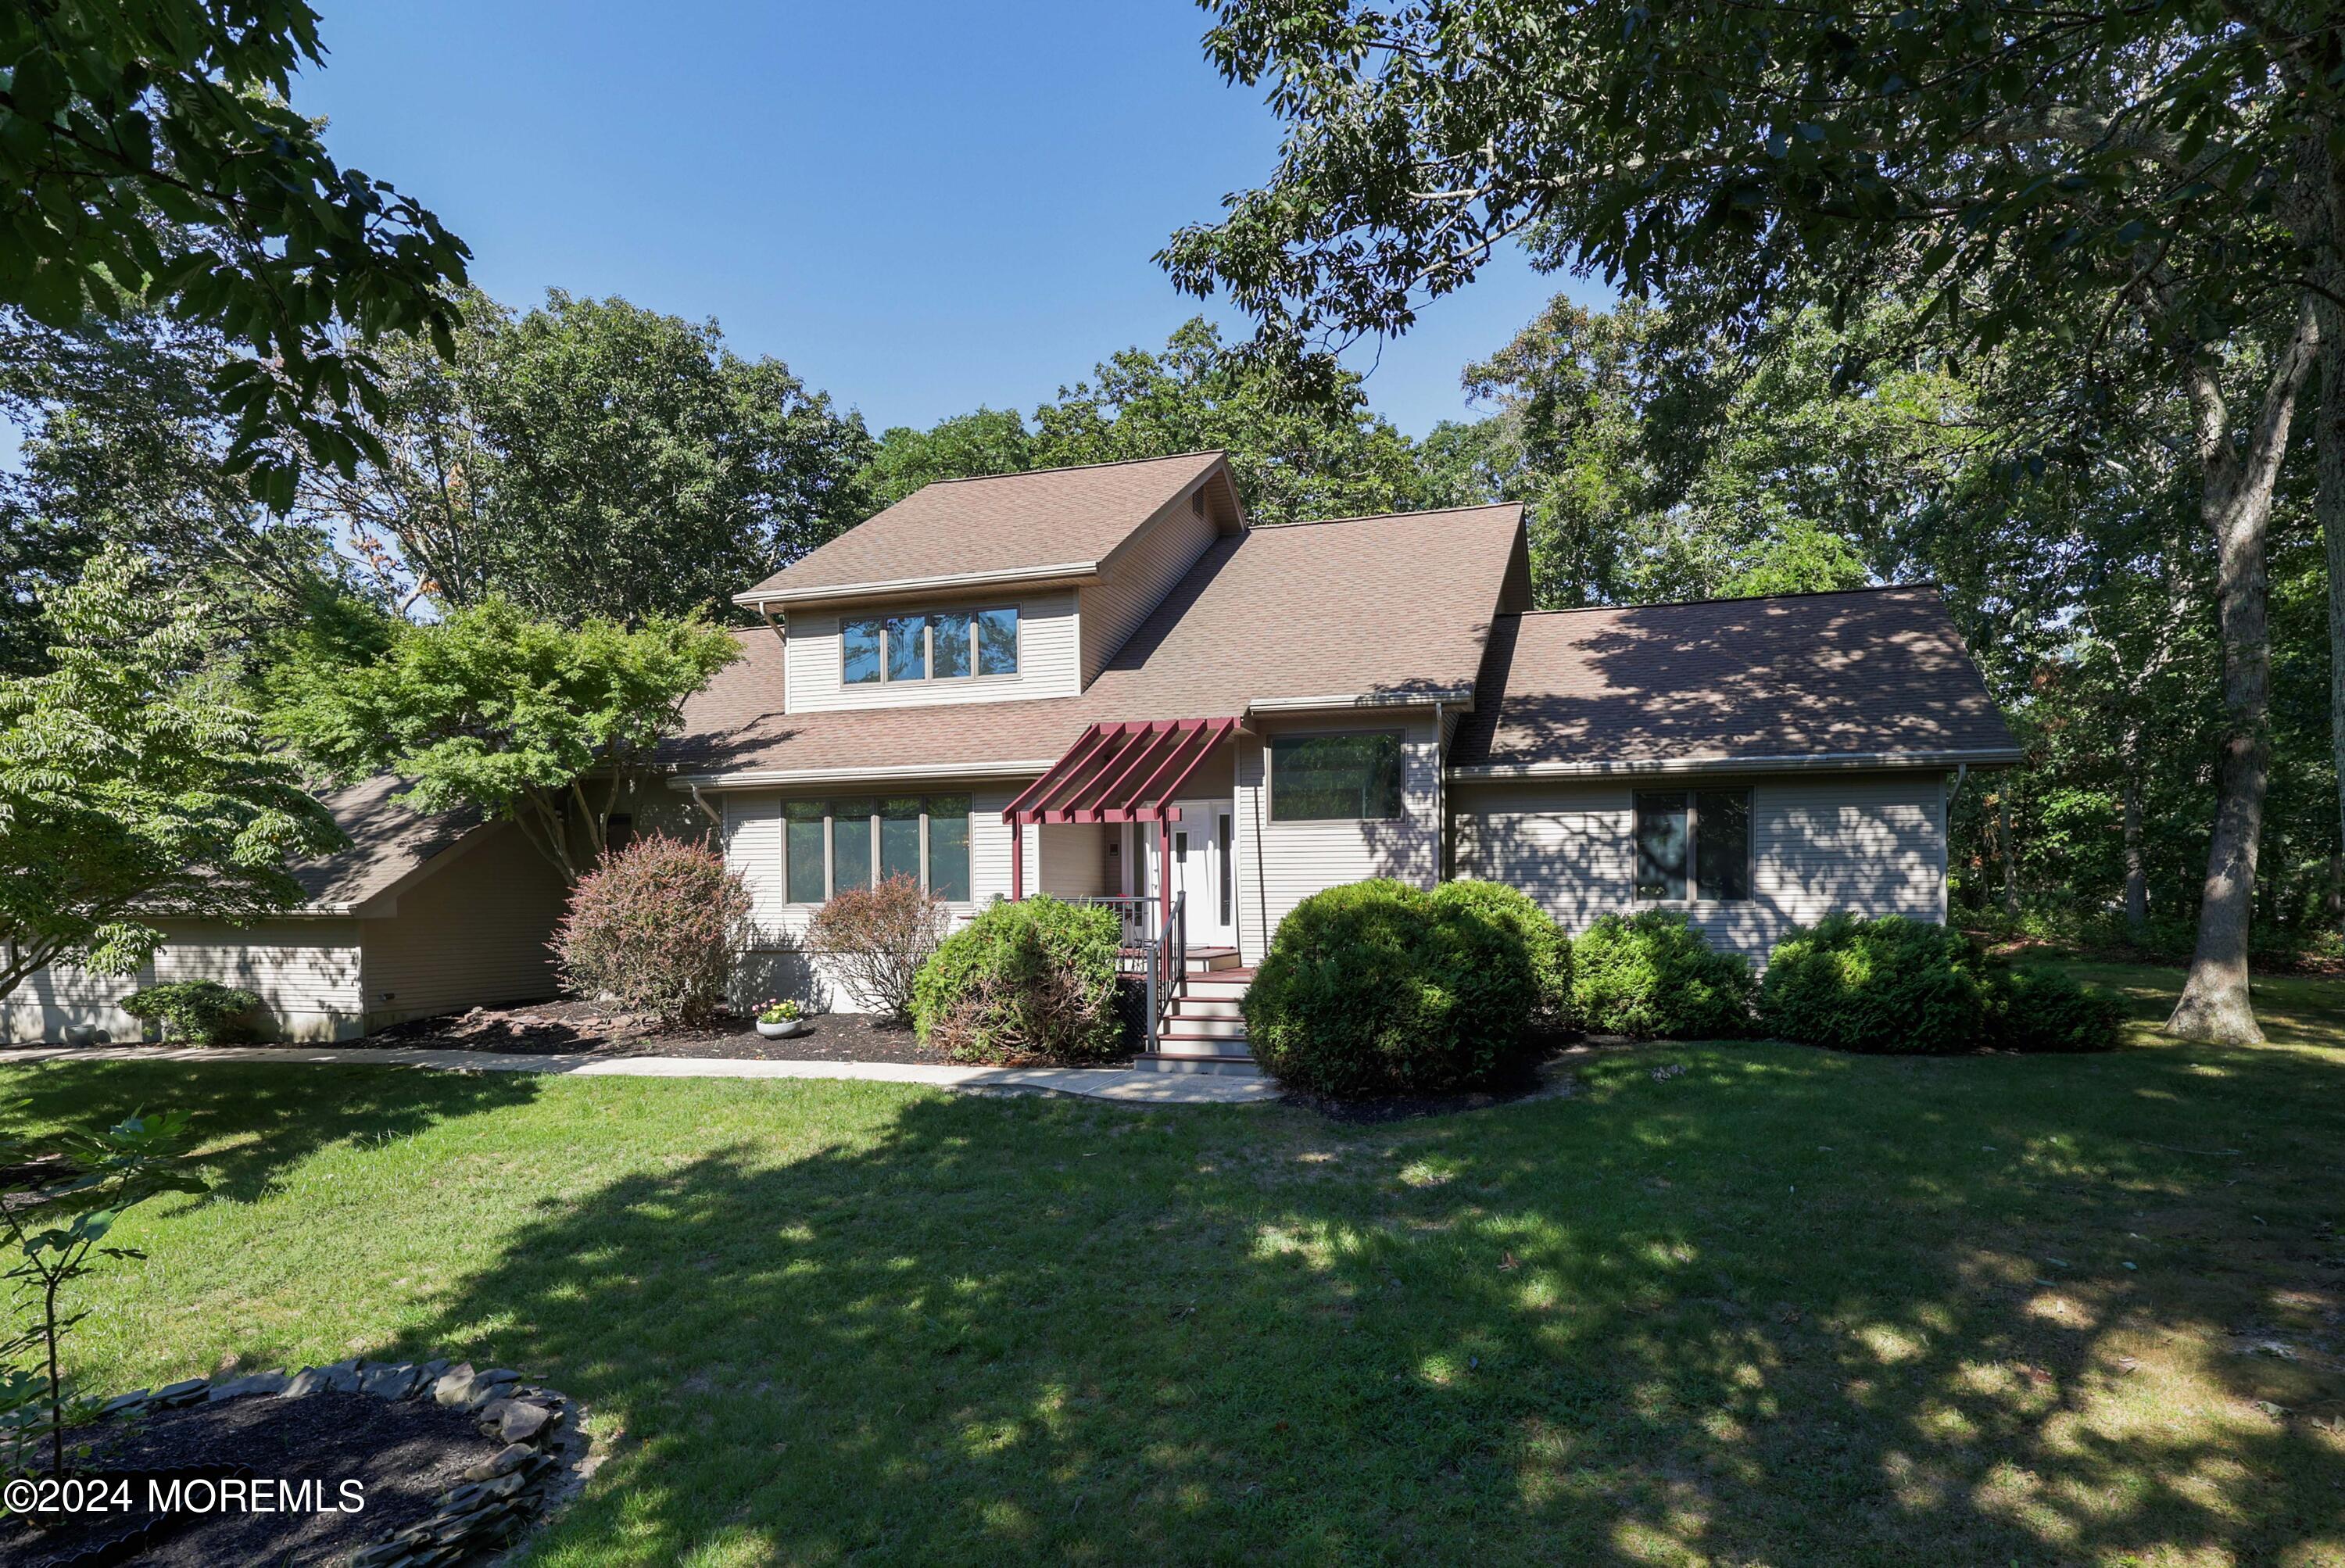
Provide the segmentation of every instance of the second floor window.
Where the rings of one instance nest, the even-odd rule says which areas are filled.
[[[1014,606],[974,611],[954,611],[847,619],[841,625],[842,680],[847,684],[895,683],[1016,675],[1020,665],[1019,612]]]

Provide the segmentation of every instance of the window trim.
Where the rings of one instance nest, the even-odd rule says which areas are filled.
[[[1757,818],[1752,786],[1687,786],[1680,789],[1637,787],[1629,790],[1629,900],[1635,906],[1673,909],[1723,908],[1756,902]],[[1700,797],[1703,793],[1739,793],[1744,798],[1747,824],[1744,860],[1744,885],[1749,891],[1741,898],[1712,898],[1702,894],[1699,870]],[[1639,852],[1639,797],[1680,794],[1687,820],[1684,880],[1687,891],[1683,898],[1648,896],[1638,891],[1637,858]]]
[[[787,798],[782,804],[777,852],[779,862],[779,884],[786,907],[810,911],[821,908],[837,895],[837,836],[843,823],[863,822],[868,838],[869,864],[874,883],[884,875],[881,823],[887,799],[917,799],[919,809],[911,820],[917,822],[919,876],[923,891],[931,891],[930,830],[932,820],[947,820],[931,813],[931,805],[939,799],[969,800],[969,809],[959,816],[969,826],[969,871],[972,882],[969,898],[945,901],[951,905],[974,904],[975,834],[972,828],[979,814],[974,799],[964,792],[925,792],[906,796]],[[788,810],[791,804],[820,806],[823,897],[810,901],[792,897]],[[874,810],[861,817],[842,817],[836,808],[845,800],[870,799]]]
[[[1327,730],[1295,730],[1268,735],[1264,743],[1264,784],[1268,820],[1272,825],[1288,827],[1336,823],[1403,821],[1409,819],[1409,736],[1405,728],[1381,728]],[[1397,809],[1391,816],[1358,816],[1282,818],[1279,812],[1276,757],[1281,742],[1391,737],[1398,746],[1399,797]]]
[[[838,617],[838,681],[843,692],[869,687],[910,687],[935,685],[994,684],[1019,680],[1026,669],[1024,636],[1027,618],[1021,603],[991,603],[968,606],[933,606],[856,614],[842,614]],[[943,614],[967,617],[969,630],[969,673],[956,676],[935,675],[935,618]],[[1006,672],[981,673],[980,669],[980,618],[985,615],[1004,613],[1013,616],[1015,667]],[[892,675],[890,622],[916,618],[921,620],[920,675],[899,677]],[[848,677],[848,626],[867,624],[876,628],[878,677],[858,681]]]

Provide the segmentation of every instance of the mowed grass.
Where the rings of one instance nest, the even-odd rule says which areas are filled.
[[[213,1192],[154,1206],[127,1227],[149,1260],[115,1268],[73,1354],[103,1387],[139,1387],[215,1369],[445,1353],[525,1369],[584,1400],[605,1462],[528,1559],[542,1565],[902,1562],[2314,1564],[2345,1562],[2345,1238],[2338,1233],[2345,1105],[2345,984],[2271,980],[2260,990],[2274,1044],[2253,1051],[2140,1044],[2099,1058],[1871,1059],[1777,1045],[1672,1045],[1590,1059],[1573,1095],[1446,1118],[1352,1127],[1285,1108],[1137,1111],[1066,1100],[962,1098],[882,1084],[589,1080],[289,1066],[78,1064],[0,1070],[48,1121],[179,1105],[199,1113]],[[2094,966],[2154,1017],[2179,980],[2172,971]]]

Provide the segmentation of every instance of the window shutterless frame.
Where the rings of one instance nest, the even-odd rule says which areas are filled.
[[[864,887],[889,874],[915,874],[925,890],[951,902],[969,902],[970,797],[964,795],[793,799],[783,802],[781,850],[783,884],[788,903],[813,908],[826,902],[843,886]]]
[[[1271,736],[1266,744],[1269,820],[1274,823],[1399,820],[1406,814],[1407,738],[1401,730],[1301,732]]]
[[[840,682],[845,686],[1016,677],[1021,667],[1023,617],[1016,606],[843,617],[840,622]]]
[[[1751,790],[1745,789],[1634,790],[1631,804],[1632,894],[1637,901],[1671,906],[1750,901],[1755,873],[1755,833]],[[1679,891],[1647,891],[1665,889],[1673,882]]]

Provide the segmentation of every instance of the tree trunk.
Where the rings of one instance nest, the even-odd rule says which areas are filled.
[[[2339,799],[2340,848],[2345,848],[2345,311],[2325,299],[2317,302],[2321,330],[2320,404],[2315,424],[2316,510],[2323,535],[2328,579],[2328,625],[2330,646],[2330,693],[2332,755]],[[2345,270],[2336,270],[2335,282],[2345,289]],[[2333,920],[2338,914],[2333,891],[2329,912]],[[2332,891],[2339,880],[2332,870]]]
[[[2147,891],[2137,725],[2129,723],[2126,728],[2123,748],[2122,830],[2125,872],[2125,916],[2128,929],[2138,938],[2147,923]]]
[[[2269,663],[2266,538],[2273,494],[2299,392],[2318,353],[2318,330],[2309,296],[2299,305],[2295,330],[2280,347],[2255,426],[2243,452],[2237,449],[2215,366],[2203,354],[2188,368],[2197,449],[2202,473],[2201,515],[2218,546],[2218,611],[2225,730],[2218,767],[2218,799],[2194,954],[2186,985],[2166,1030],[2178,1037],[2223,1044],[2261,1043],[2249,998],[2248,955],[2260,830],[2268,786]]]
[[[1997,793],[1997,840],[2003,883],[2002,906],[2006,916],[2016,917],[2021,911],[2015,869],[2015,857],[2012,840],[2007,790],[1999,789]]]

